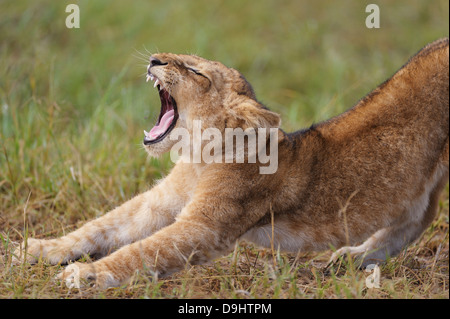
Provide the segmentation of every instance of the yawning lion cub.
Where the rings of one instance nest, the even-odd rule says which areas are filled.
[[[448,181],[449,163],[449,39],[443,39],[428,45],[420,51],[393,76],[341,115],[302,131],[286,133],[280,129],[280,117],[258,102],[251,86],[238,71],[196,56],[168,54],[156,54],[150,57],[147,79],[158,89],[161,101],[161,113],[156,124],[144,137],[144,147],[149,154],[156,156],[168,151],[177,143],[176,128],[194,133],[193,121],[200,120],[202,130],[213,128],[224,134],[227,128],[247,130],[277,128],[275,139],[277,150],[278,168],[273,174],[260,174],[261,161],[194,163],[180,159],[169,175],[150,190],[132,199],[109,213],[58,239],[44,240],[31,239],[16,252],[18,260],[33,262],[42,257],[51,264],[66,263],[85,254],[108,255],[91,263],[74,263],[65,268],[60,277],[70,285],[78,286],[81,279],[91,281],[101,289],[126,283],[137,269],[165,275],[183,268],[187,262],[194,264],[203,263],[228,252],[237,240],[243,239],[264,246],[292,252],[325,250],[331,247],[339,248],[331,259],[345,253],[359,255],[364,264],[380,262],[397,253],[420,236],[436,215],[440,192]],[[269,146],[270,136],[257,131],[258,138],[263,137]],[[191,141],[204,148],[205,140]]]

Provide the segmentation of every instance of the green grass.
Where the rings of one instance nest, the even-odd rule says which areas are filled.
[[[417,243],[382,267],[381,289],[367,289],[364,283],[368,274],[343,261],[340,267],[331,270],[321,268],[331,253],[293,255],[272,253],[246,244],[239,245],[233,254],[218,259],[209,265],[189,268],[169,278],[156,281],[138,274],[132,286],[100,292],[94,290],[70,291],[52,279],[60,267],[44,265],[12,267],[11,262],[11,247],[25,236],[45,238],[59,236],[104,213],[140,192],[145,191],[173,165],[167,155],[158,160],[149,158],[141,148],[142,130],[151,126],[159,111],[159,98],[144,80],[145,62],[140,58],[152,52],[193,53],[222,62],[241,71],[253,85],[259,99],[271,109],[281,114],[285,131],[292,131],[339,114],[391,75],[425,44],[449,34],[448,1],[377,1],[381,11],[381,29],[365,28],[365,7],[370,1],[172,1],[46,1],[2,1],[0,12],[0,298],[355,298],[448,298],[448,217],[448,185],[442,196],[438,218]],[[81,12],[81,29],[65,28],[65,6],[71,2],[79,4]]]

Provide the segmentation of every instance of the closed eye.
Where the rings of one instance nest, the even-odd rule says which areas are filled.
[[[187,67],[188,70],[197,75],[204,75],[202,74],[197,70],[193,68],[189,67]]]
[[[209,81],[211,82],[209,78],[207,78],[209,77],[205,75],[196,69],[195,69],[191,67],[186,67],[187,70],[199,76],[201,76],[205,78]]]

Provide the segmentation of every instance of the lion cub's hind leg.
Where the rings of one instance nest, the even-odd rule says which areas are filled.
[[[338,249],[331,257],[330,262],[333,263],[341,256],[348,254],[352,257],[356,256],[358,265],[365,267],[370,264],[376,264],[385,261],[387,257],[393,257],[399,253],[410,244],[420,237],[420,236],[432,222],[438,210],[439,197],[443,188],[448,181],[448,167],[444,166],[437,170],[428,187],[425,187],[425,191],[414,201],[405,213],[405,219],[390,227],[379,230],[362,244],[358,246],[350,247],[349,246]]]
[[[378,264],[384,262],[388,257],[397,255],[401,250],[404,247],[416,238],[415,236],[407,236],[408,231],[404,230],[409,229],[410,233],[415,235],[422,232],[422,228],[412,224],[407,223],[398,227],[392,227],[381,229],[374,234],[362,244],[358,246],[346,246],[339,249],[333,254],[330,260],[331,263],[335,263],[340,256],[348,255],[352,258],[356,258],[356,265],[364,268],[371,264]]]

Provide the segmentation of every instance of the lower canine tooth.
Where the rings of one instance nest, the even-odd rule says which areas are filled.
[[[157,79],[154,84],[154,88],[155,87],[159,84],[159,80]]]

